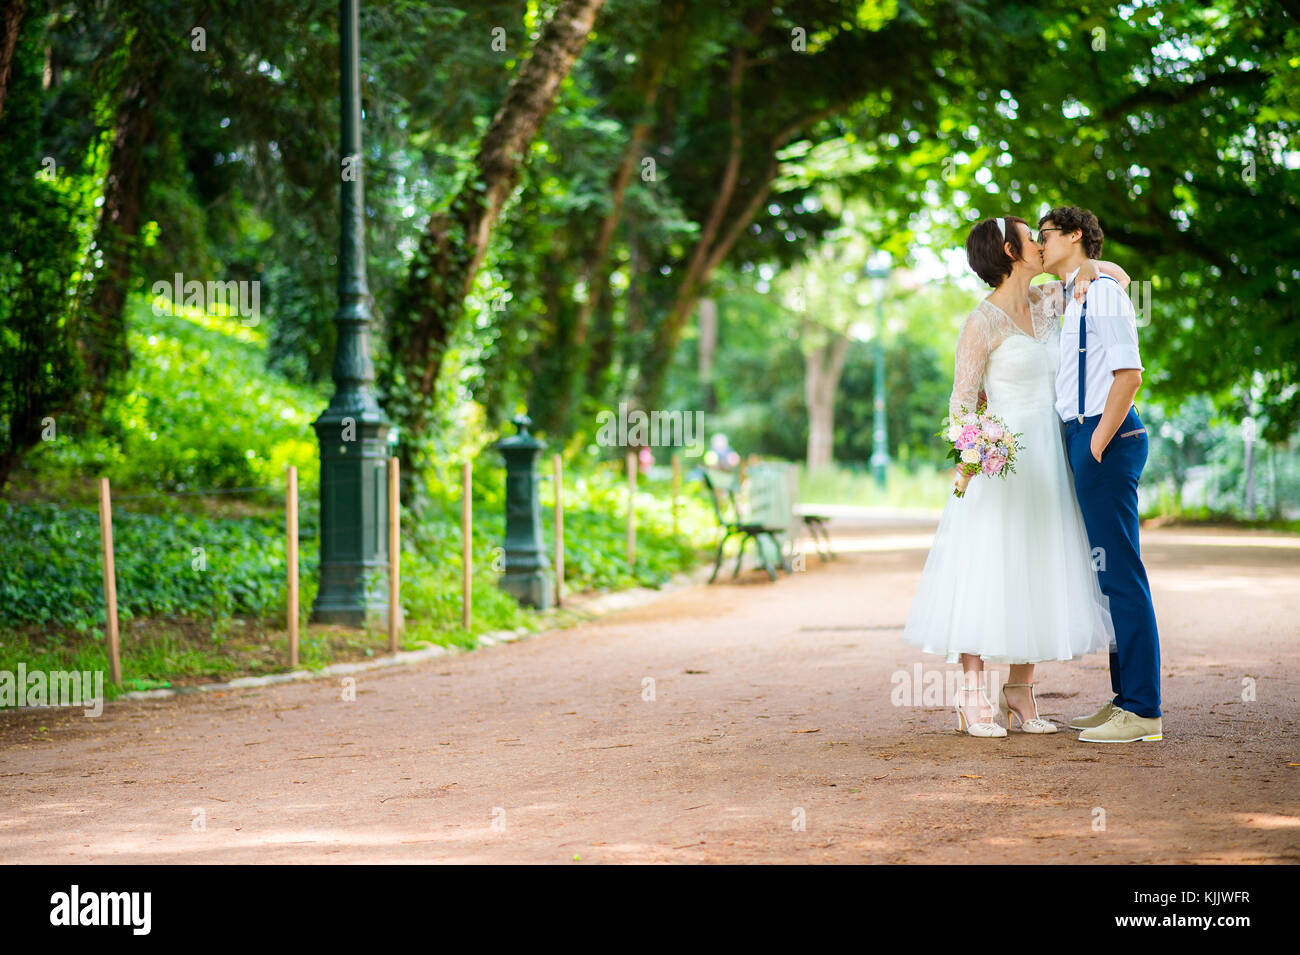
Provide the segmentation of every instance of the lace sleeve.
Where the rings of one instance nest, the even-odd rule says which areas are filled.
[[[990,335],[988,323],[981,311],[977,309],[969,315],[961,327],[956,348],[954,382],[949,404],[950,416],[957,416],[963,407],[968,411],[976,410],[978,393],[983,379],[990,349]]]
[[[1031,305],[1038,304],[1049,316],[1058,317],[1064,314],[1064,306],[1063,295],[1064,283],[1058,280],[1030,287],[1029,292]]]

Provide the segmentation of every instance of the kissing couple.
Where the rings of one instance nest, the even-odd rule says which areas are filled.
[[[1016,471],[998,478],[956,471],[956,491],[945,506],[904,629],[903,641],[962,665],[963,677],[954,703],[960,731],[983,738],[1005,737],[1014,719],[1025,733],[1056,733],[1057,725],[1039,716],[1034,691],[1034,665],[1109,649],[1112,696],[1094,712],[1068,721],[1084,743],[1126,743],[1162,739],[1158,632],[1146,573],[1140,557],[1137,485],[1148,455],[1148,435],[1132,403],[1142,380],[1135,311],[1125,292],[1129,278],[1120,266],[1099,260],[1104,236],[1096,217],[1085,209],[1063,205],[1041,217],[1036,232],[1015,215],[983,220],[972,228],[965,243],[969,267],[994,290],[966,317],[957,340],[950,420],[978,410],[1002,421],[1017,438]],[[1010,664],[995,710],[984,687],[985,664]],[[1059,280],[1030,285],[1044,271]]]

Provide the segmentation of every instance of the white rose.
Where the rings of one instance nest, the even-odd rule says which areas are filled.
[[[957,424],[953,424],[948,428],[947,433],[948,440],[954,442],[959,438],[963,428]]]
[[[967,448],[961,452],[961,459],[964,463],[977,464],[981,461],[979,451],[973,448]]]

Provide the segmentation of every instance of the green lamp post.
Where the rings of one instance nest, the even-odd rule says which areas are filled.
[[[365,271],[364,201],[361,162],[358,0],[340,0],[340,65],[341,161],[339,267],[336,353],[332,373],[336,389],[329,406],[313,424],[321,447],[321,549],[319,589],[312,612],[312,621],[357,626],[383,619],[387,612],[387,554],[388,500],[386,488],[391,423],[379,406],[373,390],[374,368],[369,349],[370,306]]]
[[[877,486],[881,489],[885,488],[887,471],[890,460],[887,444],[885,383],[885,363],[883,343],[884,324],[883,315],[883,303],[886,281],[890,273],[887,256],[882,253],[876,253],[864,272],[872,281],[873,291],[876,302],[876,329],[874,337],[874,388],[872,453],[870,459],[870,467]]]
[[[512,419],[517,428],[517,434],[499,441],[496,446],[504,458],[506,470],[506,495],[505,572],[500,581],[501,588],[515,597],[521,604],[539,609],[549,608],[553,602],[550,567],[541,538],[541,524],[536,463],[538,455],[544,445],[526,431],[531,422],[526,415],[517,415]]]

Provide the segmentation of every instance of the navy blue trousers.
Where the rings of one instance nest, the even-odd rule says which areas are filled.
[[[1140,556],[1137,484],[1148,457],[1148,436],[1134,408],[1130,408],[1127,417],[1103,452],[1100,464],[1090,453],[1091,439],[1101,415],[1065,422],[1065,447],[1073,475],[1077,497],[1090,541],[1101,590],[1107,596],[1116,636],[1116,646],[1110,654],[1110,671],[1115,705],[1143,717],[1160,717],[1160,659],[1157,626],[1146,572]]]

